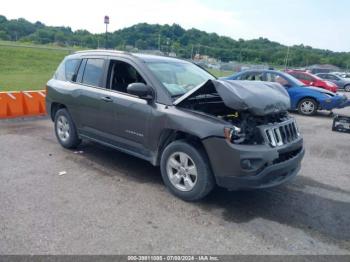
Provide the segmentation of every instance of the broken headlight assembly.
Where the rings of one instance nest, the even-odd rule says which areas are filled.
[[[224,135],[225,139],[231,143],[238,144],[240,144],[244,142],[246,137],[244,133],[243,134],[241,128],[234,126],[231,127],[225,127],[224,130]]]

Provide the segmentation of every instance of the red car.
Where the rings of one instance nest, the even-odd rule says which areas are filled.
[[[317,76],[306,72],[294,70],[288,70],[287,73],[288,73],[302,82],[306,85],[308,86],[312,86],[322,88],[330,91],[336,93],[338,89],[338,86],[335,84],[329,81],[327,81]]]

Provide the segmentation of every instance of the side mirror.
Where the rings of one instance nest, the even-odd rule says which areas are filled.
[[[132,83],[128,85],[127,90],[128,93],[139,97],[140,98],[150,101],[151,100],[154,98],[153,89],[149,86],[143,83],[139,82],[135,83]]]

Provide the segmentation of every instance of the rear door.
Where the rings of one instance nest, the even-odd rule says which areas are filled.
[[[60,65],[54,75],[55,84],[50,86],[52,91],[47,95],[51,95],[52,92],[52,96],[55,97],[54,102],[60,102],[64,104],[67,108],[74,122],[78,125],[79,120],[77,104],[77,101],[74,99],[79,91],[79,84],[76,83],[76,75],[80,65],[83,59],[71,58],[66,58]]]
[[[105,102],[101,99],[109,94],[105,86],[106,66],[107,59],[103,57],[90,57],[84,59],[79,69],[77,76],[77,84],[79,84],[79,92],[76,92],[74,100],[75,100],[77,105],[78,119],[77,123],[79,131],[82,135],[86,135],[93,138],[102,133],[108,128],[105,120],[105,116],[102,113]]]

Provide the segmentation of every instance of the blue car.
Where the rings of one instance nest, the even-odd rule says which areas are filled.
[[[313,115],[319,110],[328,110],[330,111],[336,108],[343,108],[350,105],[350,102],[345,95],[335,94],[327,90],[315,87],[307,86],[297,79],[290,75],[280,71],[272,70],[247,70],[228,77],[222,78],[220,79],[229,80],[237,80],[260,81],[278,82],[287,89],[291,100],[291,110],[297,110],[300,114],[307,115]]]

